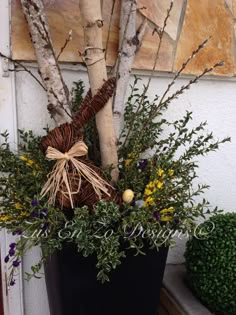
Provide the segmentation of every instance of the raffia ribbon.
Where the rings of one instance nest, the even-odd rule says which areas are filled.
[[[77,194],[80,190],[81,186],[81,178],[84,177],[87,181],[91,183],[95,192],[101,200],[102,192],[110,196],[110,195],[106,186],[110,186],[107,182],[100,177],[94,170],[84,163],[76,158],[86,155],[88,151],[88,147],[86,145],[83,141],[79,141],[74,144],[68,152],[62,153],[58,150],[52,147],[48,146],[46,153],[46,158],[50,160],[57,160],[53,168],[51,173],[49,173],[47,182],[45,184],[41,192],[41,197],[43,197],[49,193],[49,198],[48,202],[54,205],[55,203],[57,193],[60,192],[64,195],[69,196],[71,207],[74,208],[72,196],[73,194]],[[70,179],[68,175],[69,167],[69,161],[73,165],[76,171],[73,175],[77,175],[79,179],[77,191],[71,191],[71,183]],[[62,190],[63,183],[66,188],[66,192]]]

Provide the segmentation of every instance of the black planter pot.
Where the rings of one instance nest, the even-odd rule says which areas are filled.
[[[51,311],[51,315],[156,315],[159,302],[160,291],[168,252],[168,248],[160,248],[159,253],[155,250],[149,251],[147,255],[142,255],[134,256],[130,254],[123,260],[121,265],[110,274],[110,282],[103,284],[96,280],[96,276],[98,271],[96,267],[96,259],[92,257],[85,258],[78,253],[73,245],[65,247],[62,251],[58,253],[57,261],[53,268],[49,266],[46,273]],[[54,275],[54,280],[51,270],[55,271],[56,264],[59,277]],[[55,295],[55,284],[58,289]]]

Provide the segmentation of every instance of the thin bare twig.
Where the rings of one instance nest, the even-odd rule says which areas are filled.
[[[147,119],[139,133],[139,139],[143,134],[143,133],[147,127],[150,122],[154,119],[158,111],[162,109],[162,107],[167,105],[169,103],[174,99],[176,98],[186,90],[190,88],[191,85],[198,82],[200,78],[204,76],[206,74],[211,72],[216,68],[224,65],[224,62],[223,61],[216,63],[216,64],[209,68],[205,68],[202,73],[196,76],[185,85],[180,88],[180,89],[176,91],[170,96],[165,100],[164,100],[158,104],[155,108],[153,112],[151,112],[149,117]]]
[[[167,14],[164,21],[163,27],[160,32],[159,34],[158,32],[159,38],[159,42],[157,50],[155,57],[154,64],[150,75],[148,81],[147,85],[145,89],[145,96],[148,90],[156,68],[159,55],[162,42],[162,41],[166,26],[167,26],[167,22],[170,16],[171,11],[173,7],[173,0],[172,0],[170,4],[170,6],[167,11]]]
[[[140,11],[142,10],[146,10],[148,8],[145,6],[143,6],[141,7],[136,9]]]
[[[112,21],[114,13],[114,9],[116,2],[116,0],[113,0],[111,12],[109,23],[108,33],[105,49],[105,61],[107,58],[108,46],[110,38],[111,29]]]
[[[165,100],[164,100],[160,103],[159,103],[157,107],[153,113],[153,116],[155,116],[155,115],[162,106],[163,105],[166,103],[168,103],[173,99],[177,97],[178,95],[182,94],[184,90],[189,89],[191,85],[199,81],[200,78],[206,74],[212,72],[215,68],[220,67],[224,65],[224,63],[225,62],[221,61],[209,68],[205,68],[203,72],[195,77],[194,79],[190,80],[187,84],[183,86],[178,90],[170,96]]]
[[[174,84],[176,80],[180,75],[189,63],[197,54],[201,49],[203,49],[208,42],[210,38],[210,37],[206,39],[197,47],[197,49],[193,51],[189,58],[183,63],[181,67],[174,76],[172,80],[168,85],[166,90],[163,94],[159,102],[158,106],[162,103],[165,97],[170,90],[170,89]]]
[[[61,55],[67,46],[68,44],[72,39],[72,30],[70,30],[63,46],[62,46],[60,51],[56,58],[57,62],[58,61]]]
[[[12,58],[9,57],[5,55],[0,52],[0,57],[1,57],[5,58],[11,62],[16,64],[22,68],[34,78],[42,88],[46,91],[46,89],[36,76],[26,67],[20,62],[12,59]]]

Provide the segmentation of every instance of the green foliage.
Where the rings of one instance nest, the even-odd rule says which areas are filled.
[[[16,259],[20,259],[30,248],[40,244],[45,248],[45,254],[41,261],[36,266],[32,267],[33,273],[40,270],[40,267],[49,255],[56,249],[60,247],[61,240],[57,236],[57,229],[63,226],[65,219],[62,212],[47,205],[45,200],[38,201],[41,190],[47,176],[51,169],[52,164],[46,160],[44,156],[38,148],[38,144],[41,138],[33,135],[32,131],[26,132],[19,130],[20,143],[18,153],[13,153],[10,149],[7,132],[1,134],[2,139],[0,149],[0,170],[1,174],[0,179],[0,228],[7,228],[8,232],[12,233],[19,236],[17,243],[15,254],[10,258],[10,264]],[[13,279],[16,272],[15,268],[11,267],[9,282]]]
[[[40,276],[40,269],[45,260],[56,250],[60,250],[65,242],[72,242],[76,244],[80,253],[85,257],[92,255],[97,256],[98,279],[103,282],[109,280],[109,272],[117,267],[129,250],[135,255],[141,254],[145,255],[148,249],[158,249],[162,246],[168,246],[173,244],[172,235],[194,235],[196,227],[195,219],[206,214],[219,212],[217,208],[211,210],[208,201],[204,199],[200,202],[195,201],[196,197],[204,193],[208,186],[204,185],[195,185],[198,165],[197,158],[217,149],[219,145],[229,140],[228,138],[218,141],[214,140],[213,134],[205,132],[206,123],[201,123],[198,127],[190,128],[189,123],[193,116],[188,111],[183,118],[173,122],[168,121],[162,117],[164,111],[170,101],[157,106],[158,96],[151,102],[145,95],[146,87],[143,92],[139,92],[136,86],[139,79],[135,79],[131,94],[128,99],[124,117],[124,126],[119,143],[119,161],[120,177],[116,187],[121,196],[126,189],[134,190],[134,199],[129,203],[123,203],[120,207],[111,201],[101,200],[89,210],[86,206],[72,210],[72,219],[68,220],[61,209],[49,205],[46,198],[40,200],[40,193],[48,175],[52,170],[54,162],[47,161],[38,147],[41,138],[34,136],[32,132],[19,131],[20,143],[18,152],[11,152],[7,133],[2,134],[3,140],[0,149],[0,228],[6,227],[10,233],[19,235],[17,243],[14,247],[14,255],[5,258],[10,261],[10,283],[14,278],[18,262],[25,253],[32,247],[41,244],[43,251],[42,259],[32,269],[32,273],[27,275],[27,279]],[[93,120],[84,128],[84,140],[89,147],[89,157],[99,166],[100,160],[97,132]],[[75,111],[81,103],[84,88],[82,81],[76,83],[73,102]]]
[[[83,95],[84,95],[85,88],[84,84],[82,80],[78,80],[80,81],[73,82],[74,86],[72,90],[72,112],[75,113],[76,113],[83,99]]]
[[[124,127],[120,139],[119,153],[120,169],[120,179],[118,183],[118,187],[121,192],[128,188],[135,192],[136,199],[140,199],[144,201],[149,210],[168,213],[167,209],[174,208],[174,217],[183,222],[185,219],[190,220],[200,216],[204,216],[205,210],[208,211],[209,204],[205,199],[200,203],[195,202],[197,196],[203,194],[208,187],[207,185],[196,185],[197,171],[198,166],[197,157],[205,155],[212,151],[217,151],[219,145],[231,140],[228,138],[221,140],[214,140],[212,133],[206,132],[206,122],[201,123],[196,127],[189,127],[192,116],[192,112],[186,112],[184,117],[173,122],[168,121],[162,117],[166,108],[165,104],[158,108],[156,104],[158,97],[151,101],[145,96],[145,86],[143,92],[139,92],[136,86],[138,79],[136,78],[132,87],[125,110],[124,117]],[[149,188],[156,185],[150,190]]]
[[[82,253],[84,257],[91,255],[96,255],[97,259],[98,277],[102,282],[109,281],[109,274],[111,270],[116,268],[120,264],[122,259],[126,256],[127,251],[132,251],[134,255],[141,254],[145,255],[144,244],[148,244],[150,248],[158,248],[164,245],[168,246],[170,243],[170,237],[166,237],[173,225],[170,223],[163,227],[153,216],[152,213],[134,206],[127,206],[121,211],[117,205],[112,202],[100,200],[94,207],[92,213],[85,207],[75,209],[75,214],[72,221],[66,222],[64,227],[59,233],[59,237],[65,241],[77,243],[78,247],[78,251]]]
[[[121,216],[118,206],[112,202],[100,201],[94,208],[92,216],[86,207],[80,208],[75,210],[75,215],[73,220],[66,228],[66,234],[70,241],[73,237],[75,243],[78,244],[78,251],[83,253],[82,254],[86,257],[92,254],[96,254],[98,260],[97,265],[99,270],[98,279],[103,282],[109,280],[107,275],[111,270],[116,268],[121,263],[120,259],[124,257],[124,253],[120,248],[120,236],[116,228]]]
[[[98,166],[101,164],[101,160],[99,148],[99,142],[98,133],[96,127],[95,118],[92,118],[84,128],[83,133],[84,140],[88,147],[88,155],[91,160]],[[83,99],[85,88],[83,81],[79,80],[78,82],[74,82],[74,87],[72,90],[72,96],[73,108],[72,112],[74,113],[78,110],[81,103]]]
[[[18,215],[16,212],[17,208],[22,211],[27,212],[27,208],[33,198],[37,198],[41,190],[46,177],[50,169],[51,164],[46,161],[42,153],[38,150],[39,137],[34,136],[32,132],[27,132],[19,131],[20,140],[19,153],[15,154],[11,151],[8,141],[8,134],[6,133],[1,134],[3,140],[0,149],[0,172],[6,175],[0,177],[0,193],[1,199],[0,203],[1,209],[1,214],[7,216],[12,216],[14,217]],[[12,225],[7,222],[6,221],[7,226]]]
[[[202,225],[206,229],[214,227],[214,228],[207,238],[201,239],[194,237],[187,243],[187,247],[185,255],[186,261],[186,265],[188,276],[188,282],[191,287],[199,298],[208,306],[210,310],[214,312],[218,315],[236,315],[236,228],[236,213],[227,213],[213,216]]]

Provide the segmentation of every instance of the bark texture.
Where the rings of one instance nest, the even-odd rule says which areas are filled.
[[[69,97],[69,92],[64,82],[56,59],[50,34],[47,20],[42,0],[21,0],[23,11],[28,24],[31,40],[33,44],[39,68],[39,73],[47,92],[48,100],[48,110],[57,125],[60,125],[66,122],[71,122],[71,115]]]
[[[121,130],[121,123],[123,115],[124,109],[124,103],[127,89],[132,66],[136,53],[140,47],[146,29],[147,23],[145,18],[142,23],[136,31],[136,25],[137,3],[135,0],[122,0],[121,3],[120,28],[119,43],[119,54],[117,63],[115,69],[117,80],[117,84],[115,93],[113,101],[113,110],[115,126],[116,134],[118,138]]]
[[[87,66],[89,78],[92,94],[95,95],[107,78],[107,73],[104,55],[104,51],[102,41],[102,30],[103,22],[101,12],[101,4],[99,0],[80,0],[79,3],[84,31],[84,41],[85,45],[84,56],[84,60]],[[112,177],[115,182],[118,178],[118,171],[117,140],[115,133],[113,120],[112,107],[112,101],[110,99],[103,109],[96,115],[96,124],[99,136],[100,147],[102,166],[106,168],[112,164],[114,168],[112,173]]]

